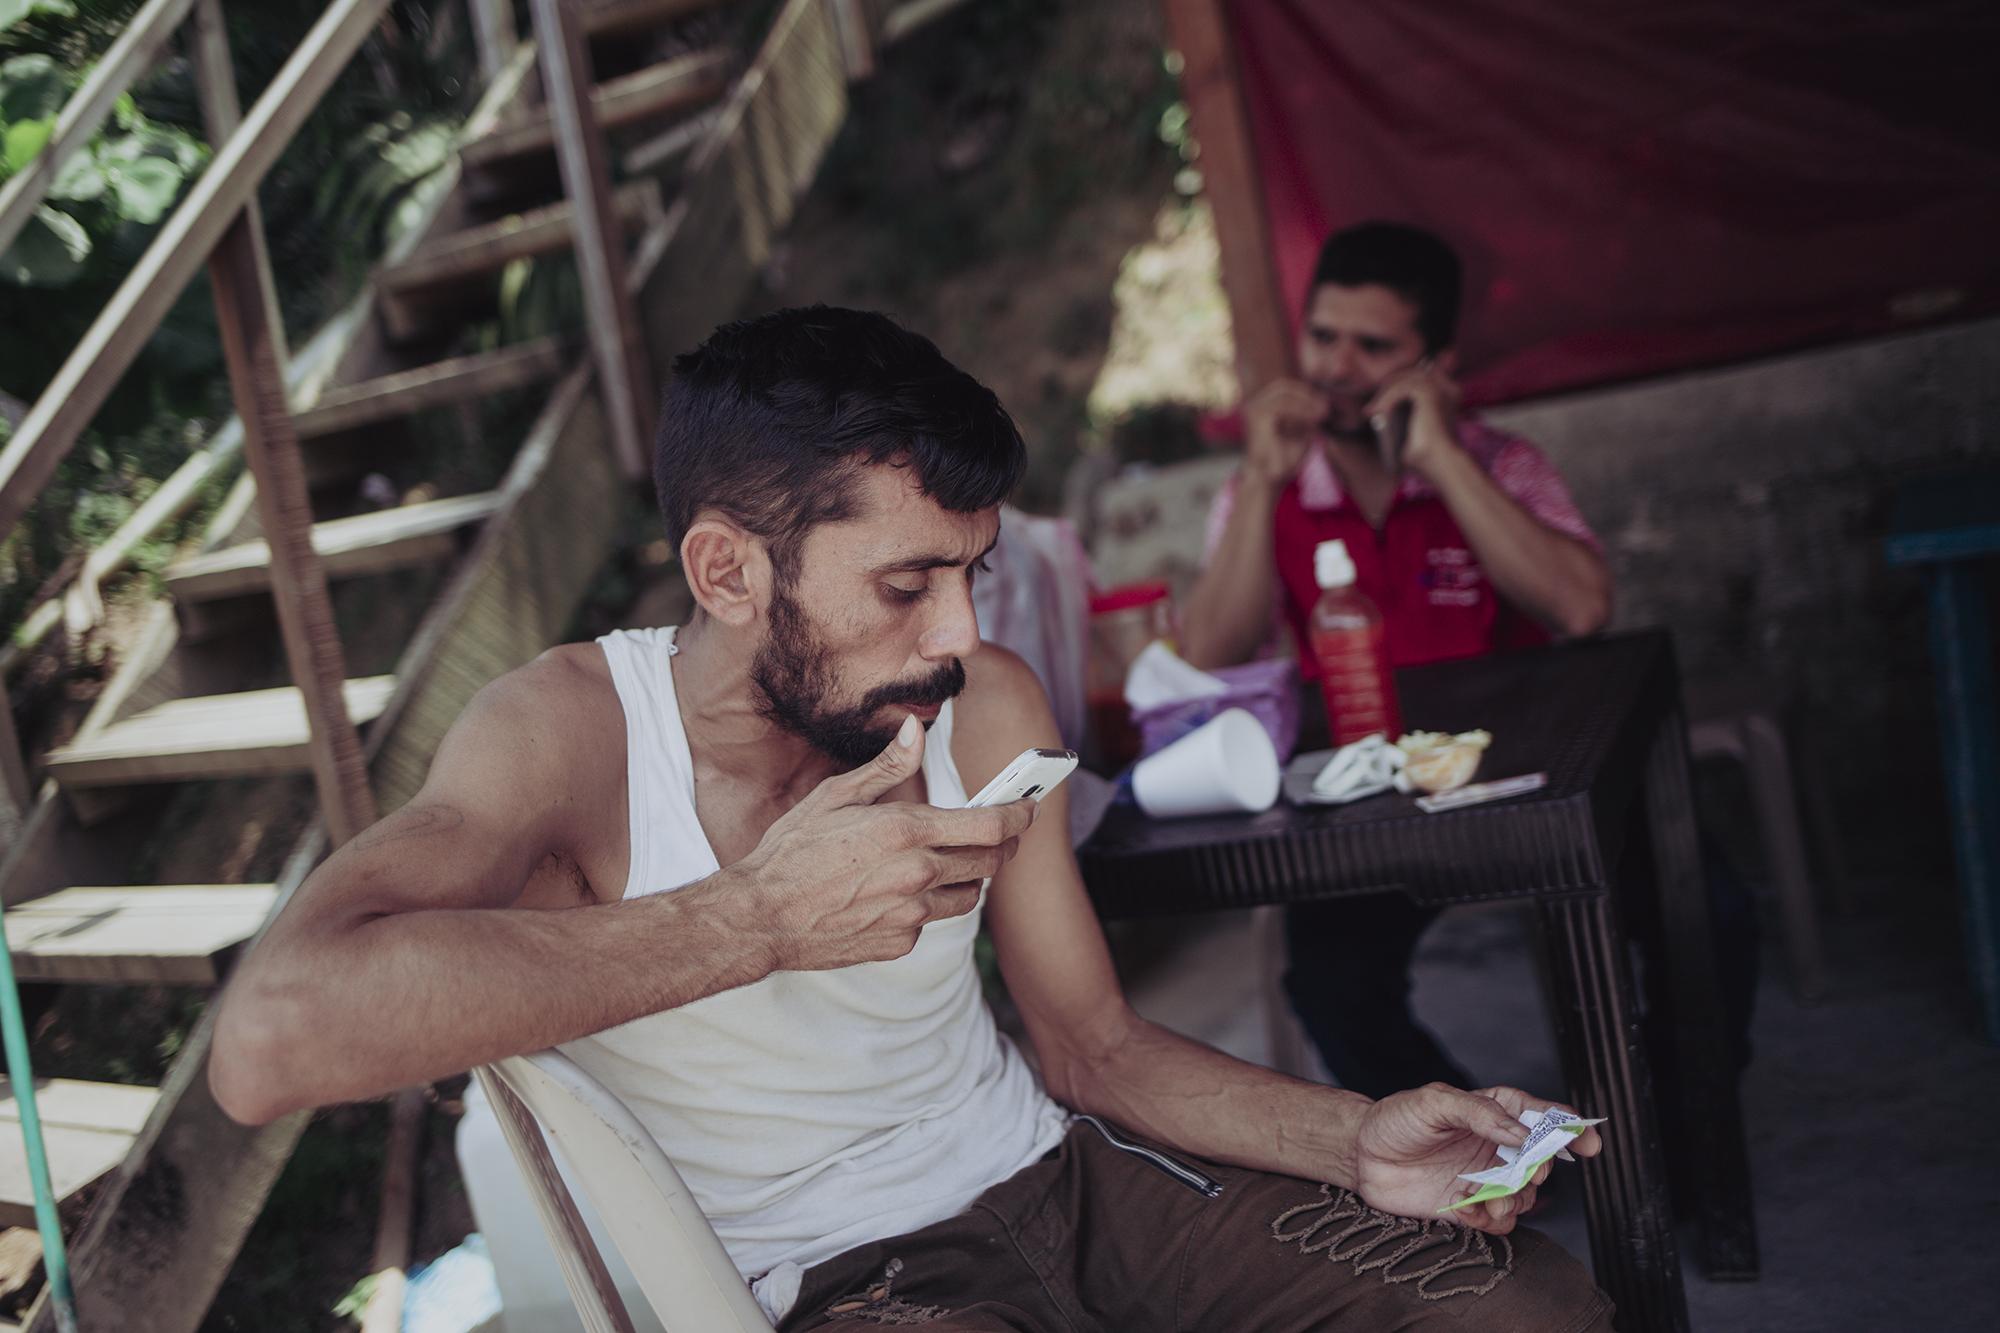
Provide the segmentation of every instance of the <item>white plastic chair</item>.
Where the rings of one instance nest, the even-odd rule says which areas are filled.
[[[503,1060],[475,1071],[528,1187],[587,1333],[631,1333],[632,1321],[543,1138],[556,1145],[667,1333],[772,1333],[770,1324],[670,1159],[628,1108],[566,1056],[552,1050]]]

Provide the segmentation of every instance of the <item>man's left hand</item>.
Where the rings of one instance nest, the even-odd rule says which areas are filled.
[[[1457,1177],[1496,1165],[1496,1145],[1521,1146],[1528,1134],[1517,1118],[1523,1110],[1558,1105],[1503,1086],[1467,1092],[1436,1083],[1381,1099],[1365,1111],[1355,1143],[1354,1188],[1364,1202],[1382,1211],[1427,1220],[1474,1191],[1475,1187]],[[1533,1206],[1538,1185],[1546,1178],[1552,1163],[1544,1162],[1522,1190],[1511,1196],[1466,1207],[1448,1215],[1452,1220],[1481,1231],[1502,1235],[1512,1230],[1520,1216]],[[1595,1156],[1601,1149],[1601,1138],[1589,1128],[1567,1145],[1579,1157]]]
[[[1402,456],[1403,465],[1428,478],[1430,466],[1445,453],[1460,448],[1455,425],[1463,392],[1440,366],[1428,359],[1390,377],[1364,409],[1370,421],[1385,416],[1402,403],[1410,404],[1411,416]]]

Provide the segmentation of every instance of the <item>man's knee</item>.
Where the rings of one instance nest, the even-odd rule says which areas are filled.
[[[1383,1213],[1364,1204],[1350,1192],[1323,1185],[1318,1199],[1294,1203],[1272,1221],[1269,1234],[1282,1247],[1330,1264],[1324,1274],[1336,1285],[1295,1288],[1295,1297],[1326,1304],[1329,1328],[1345,1330],[1384,1326],[1441,1330],[1475,1328],[1484,1333],[1606,1333],[1612,1309],[1581,1263],[1542,1234],[1522,1227],[1506,1237],[1494,1237],[1439,1220],[1422,1221]]]
[[[1585,1265],[1556,1242],[1531,1228],[1519,1227],[1506,1238],[1512,1253],[1511,1273],[1480,1298],[1480,1329],[1504,1333],[1530,1333],[1608,1333],[1612,1328],[1613,1305],[1593,1281]]]

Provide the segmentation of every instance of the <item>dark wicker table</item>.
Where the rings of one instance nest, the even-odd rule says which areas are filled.
[[[1399,891],[1428,904],[1532,898],[1552,975],[1557,1033],[1571,1102],[1610,1119],[1603,1155],[1582,1170],[1593,1261],[1599,1282],[1618,1303],[1621,1330],[1684,1330],[1688,1321],[1648,1063],[1640,1037],[1628,932],[1644,931],[1659,943],[1677,1015],[1676,1041],[1701,1237],[1703,1268],[1712,1278],[1754,1279],[1757,1248],[1741,1119],[1724,1021],[1693,809],[1678,677],[1670,639],[1664,631],[1642,631],[1526,652],[1402,671],[1396,680],[1409,727],[1450,731],[1486,727],[1495,735],[1481,778],[1547,771],[1550,785],[1525,797],[1428,816],[1396,794],[1341,807],[1277,807],[1260,815],[1153,821],[1131,806],[1116,806],[1078,854],[1094,901],[1104,917],[1198,912]]]

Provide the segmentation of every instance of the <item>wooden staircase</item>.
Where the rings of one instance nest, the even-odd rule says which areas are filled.
[[[398,652],[327,679],[361,741],[374,803],[391,810],[414,794],[439,739],[479,686],[559,640],[612,541],[612,514],[639,479],[618,450],[601,344],[594,368],[581,329],[557,329],[502,347],[465,336],[495,309],[503,269],[522,261],[562,261],[596,234],[623,238],[624,293],[655,363],[732,315],[843,119],[856,42],[914,25],[884,0],[784,0],[746,47],[682,49],[589,91],[593,130],[628,144],[595,234],[588,213],[560,195],[565,103],[540,101],[533,42],[488,53],[493,76],[421,225],[377,265],[364,292],[285,366],[290,426],[315,515],[280,541],[263,527],[272,511],[247,475],[237,483],[198,551],[172,564],[124,659],[73,737],[32,763],[40,778],[0,824],[7,945],[20,981],[46,985],[215,987],[328,848],[322,824],[304,834],[273,883],[120,885],[120,852],[159,831],[160,791],[186,784],[315,773],[325,746],[308,686],[268,687],[281,636],[259,608],[290,597],[290,554],[306,549],[336,593],[367,576],[427,574]],[[206,1093],[211,1013],[196,1026],[159,1089],[38,1075],[39,1102],[86,1329],[193,1330],[304,1124],[302,1115],[254,1130],[227,1121]],[[539,392],[520,438],[491,444],[510,457],[497,487],[358,513],[352,459],[416,414]],[[588,41],[634,43],[729,0],[598,0],[581,15]],[[0,1227],[33,1225],[11,1089],[0,1088]],[[164,33],[189,12],[186,0],[150,0],[131,26]],[[227,637],[191,631],[207,609],[223,604],[250,610]],[[330,19],[365,31],[367,0],[338,0]],[[0,518],[18,514],[14,475],[0,465]],[[233,93],[212,108],[218,138],[234,127]],[[188,244],[225,245],[222,231],[195,222]],[[23,1316],[23,1328],[55,1327],[44,1299]],[[270,128],[281,114],[260,101],[242,123]],[[504,5],[468,0],[504,33]],[[211,32],[203,77],[221,87]],[[941,12],[940,0],[912,0],[903,11]]]

